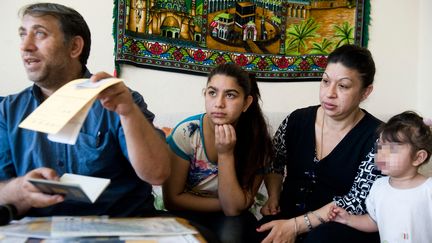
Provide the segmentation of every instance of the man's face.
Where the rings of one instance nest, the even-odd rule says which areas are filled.
[[[29,79],[41,87],[49,89],[58,86],[59,79],[66,74],[70,63],[72,59],[70,55],[71,51],[70,44],[65,43],[64,35],[60,28],[60,24],[55,17],[48,15],[35,17],[30,15],[25,15],[22,20],[22,25],[19,29],[19,33],[21,40],[21,44],[20,48],[21,52],[21,56]]]

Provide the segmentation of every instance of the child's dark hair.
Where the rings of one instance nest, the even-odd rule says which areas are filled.
[[[425,161],[426,162],[430,159],[432,152],[432,132],[430,127],[424,123],[423,118],[416,113],[412,111],[406,111],[402,113],[397,115],[396,115],[389,119],[387,123],[381,125],[378,129],[378,131],[381,135],[381,140],[389,142],[406,143],[410,144],[413,148],[413,153],[414,153],[420,150],[425,150],[428,156]]]
[[[273,157],[273,149],[272,142],[263,113],[259,104],[260,96],[259,88],[255,79],[254,75],[250,75],[239,66],[233,63],[226,63],[218,66],[212,70],[208,77],[207,84],[214,75],[220,74],[235,78],[238,84],[244,91],[246,99],[249,95],[253,97],[253,101],[247,110],[240,115],[235,127],[237,140],[235,147],[234,154],[236,165],[236,173],[242,186],[251,189],[255,178],[258,171],[263,169],[270,162]]]

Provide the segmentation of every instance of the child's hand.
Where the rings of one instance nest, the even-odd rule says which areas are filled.
[[[335,205],[332,205],[328,213],[328,219],[329,221],[333,221],[344,224],[348,225],[349,217],[351,216],[347,211],[342,208]]]
[[[262,215],[275,215],[280,212],[279,202],[279,198],[278,198],[274,196],[269,196],[268,200],[267,201],[262,207],[260,211]]]

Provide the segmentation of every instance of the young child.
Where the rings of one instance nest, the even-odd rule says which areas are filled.
[[[411,242],[415,243],[432,242],[432,233],[430,229],[432,224],[432,178],[428,178],[417,172],[418,168],[430,159],[432,151],[432,135],[431,128],[425,124],[419,115],[411,111],[407,111],[393,117],[379,128],[380,137],[377,147],[375,161],[378,167],[386,177],[379,178],[374,183],[366,201],[368,215],[351,215],[340,207],[334,206],[329,210],[329,219],[352,227],[356,229],[368,232],[379,231],[381,242]]]

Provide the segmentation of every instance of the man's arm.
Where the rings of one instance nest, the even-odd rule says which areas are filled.
[[[143,115],[137,105],[133,104],[134,108],[133,112],[125,116],[120,116],[126,139],[127,148],[130,160],[138,176],[145,181],[155,185],[160,185],[167,179],[170,174],[170,166],[167,147],[165,142]]]
[[[127,149],[130,161],[137,175],[143,180],[154,185],[161,185],[167,179],[170,174],[170,163],[167,146],[165,142],[145,117],[139,108],[134,102],[130,90],[126,87],[124,83],[118,83],[101,92],[98,97],[102,105],[107,109],[116,112],[120,117],[126,140]],[[92,76],[91,80],[96,81],[101,79],[111,77],[105,73],[99,73]]]

